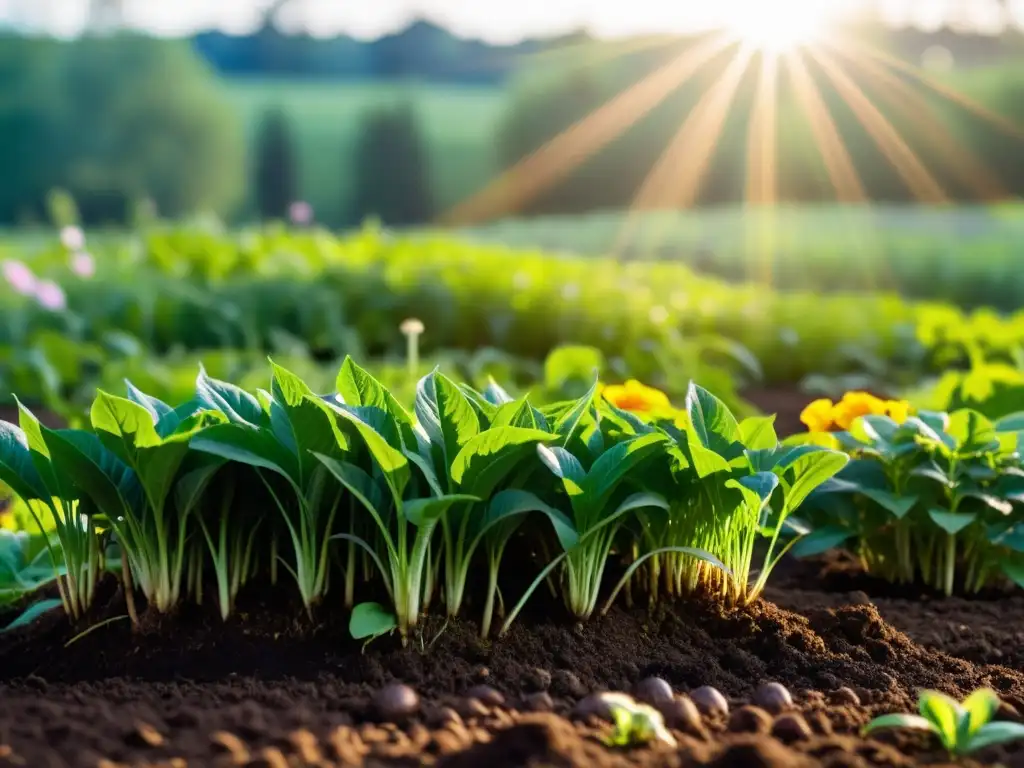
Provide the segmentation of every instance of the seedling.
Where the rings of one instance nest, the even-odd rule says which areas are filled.
[[[921,692],[919,699],[920,715],[906,714],[889,714],[874,719],[862,730],[865,735],[880,729],[901,728],[929,731],[937,735],[947,752],[955,756],[966,755],[986,747],[1002,744],[1024,738],[1024,725],[1010,722],[990,722],[998,709],[1000,701],[993,690],[983,688],[975,691],[961,703],[940,692],[928,690]]]
[[[606,739],[608,746],[629,747],[646,744],[656,740],[675,748],[677,742],[665,726],[661,713],[651,706],[639,703],[625,694],[605,694],[602,698],[609,705],[614,723],[613,730]]]

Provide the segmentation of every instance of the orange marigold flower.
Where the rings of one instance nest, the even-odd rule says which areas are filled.
[[[636,380],[630,379],[623,385],[609,385],[603,388],[602,395],[608,402],[620,409],[631,412],[646,413],[671,407],[668,396],[659,390],[649,387]]]
[[[828,432],[833,424],[833,402],[829,399],[819,399],[812,402],[805,407],[801,413],[800,418],[801,422],[807,426],[809,431],[813,433]]]
[[[857,418],[868,415],[886,415],[888,408],[888,403],[866,392],[847,392],[833,410],[833,418],[836,424],[843,430],[848,430],[852,424]]]

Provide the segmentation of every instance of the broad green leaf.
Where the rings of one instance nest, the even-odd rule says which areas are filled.
[[[452,480],[466,493],[487,498],[518,464],[535,454],[535,446],[545,441],[557,439],[558,436],[537,430],[515,427],[498,427],[483,432],[470,439],[455,457],[450,470]]]
[[[995,426],[979,412],[967,408],[951,413],[947,432],[956,442],[957,452],[962,455],[974,455],[998,449]]]
[[[161,440],[155,429],[155,423],[150,412],[144,407],[127,399],[114,396],[100,390],[92,405],[90,413],[93,428],[105,446],[112,451],[123,461],[134,466],[139,449],[160,446]]]
[[[347,462],[322,454],[314,455],[330,472],[367,510],[380,516],[385,508],[385,493],[369,474],[359,467]]]
[[[156,430],[160,437],[165,438],[174,433],[180,427],[181,423],[201,411],[219,414],[224,422],[228,418],[219,412],[204,408],[199,398],[194,398],[160,417],[156,424]]]
[[[141,500],[140,494],[141,488],[133,471],[112,452],[105,447],[95,434],[74,430],[51,430],[43,428],[43,434],[51,454],[55,469],[68,479],[78,492],[75,498],[86,497],[92,500],[98,509],[109,516],[118,517],[136,509],[137,505]]]
[[[60,599],[46,599],[36,603],[29,607],[4,628],[0,632],[5,632],[29,625],[38,618],[44,614],[62,606]]]
[[[930,518],[941,528],[950,534],[955,535],[974,522],[977,516],[975,514],[953,513],[940,509],[931,509],[929,513]]]
[[[894,494],[890,492],[871,488],[861,488],[859,491],[891,513],[898,519],[902,519],[914,506],[919,500],[917,496],[902,496]]]
[[[488,377],[488,384],[483,393],[484,397],[491,403],[496,406],[500,406],[504,404],[514,402],[510,394],[495,381],[493,377]]]
[[[1001,563],[1001,569],[1004,574],[1019,587],[1024,588],[1024,563],[1018,561],[1006,560]]]
[[[440,497],[432,497],[409,500],[404,502],[402,508],[403,514],[408,521],[418,527],[435,522],[448,511],[451,506],[460,503],[474,503],[480,501],[480,497],[464,494],[453,494]]]
[[[1024,725],[1007,721],[1000,721],[986,724],[973,736],[967,746],[967,751],[972,752],[991,746],[999,745],[1019,740],[1024,739]]]
[[[800,457],[790,465],[794,475],[794,480],[785,491],[785,501],[786,509],[790,512],[795,511],[808,495],[817,487],[840,471],[849,462],[849,457],[845,454],[821,448]]]
[[[739,424],[742,444],[749,450],[770,450],[776,448],[779,442],[774,427],[775,415],[762,417],[749,417]]]
[[[347,439],[337,424],[335,411],[313,392],[298,376],[271,361],[273,373],[272,386],[273,401],[270,407],[270,421],[272,431],[279,440],[296,454],[303,479],[308,478],[313,471],[315,462],[310,452],[341,456],[347,447]]]
[[[864,736],[878,730],[897,728],[904,728],[923,731],[935,732],[935,728],[930,720],[918,715],[906,714],[890,714],[875,718],[861,731]]]
[[[401,503],[405,489],[411,478],[411,472],[408,460],[402,452],[389,444],[379,433],[353,413],[344,409],[336,409],[341,414],[353,424],[366,445],[377,465],[383,473],[391,491],[396,505]]]
[[[372,602],[366,602],[355,606],[350,617],[349,627],[351,636],[355,639],[374,638],[394,630],[397,626],[397,620],[395,615],[378,603]]]
[[[397,429],[405,448],[412,450],[417,446],[413,431],[413,421],[408,412],[384,386],[347,356],[344,361],[336,380],[336,387],[342,403],[352,406],[371,407],[380,409],[389,414]]]
[[[490,429],[504,426],[531,429],[537,429],[536,419],[534,415],[534,410],[526,399],[519,401],[505,403],[497,408],[490,422]]]
[[[256,398],[236,385],[210,378],[202,366],[196,381],[197,398],[204,408],[220,411],[233,423],[256,425],[264,424],[264,412]]]
[[[297,486],[300,479],[296,457],[268,430],[242,423],[229,423],[211,426],[191,439],[190,445],[192,449],[218,456],[227,460],[257,468],[269,470],[281,475]]]
[[[155,425],[161,418],[175,411],[172,407],[162,401],[143,392],[133,385],[127,378],[125,381],[128,399],[137,404],[145,408],[150,414]]]
[[[618,443],[603,454],[595,461],[585,479],[583,487],[588,503],[593,505],[595,509],[601,508],[618,485],[645,462],[659,455],[665,456],[665,444],[668,438],[662,433],[652,433]]]
[[[1024,412],[1017,412],[1003,417],[996,421],[994,427],[997,432],[1011,432],[1015,433],[1024,431]]]
[[[728,458],[727,452],[734,444],[742,439],[739,425],[733,415],[722,401],[703,388],[691,382],[686,396],[685,407],[689,420],[689,427],[700,442],[702,446]]]
[[[556,477],[560,478],[571,496],[581,494],[586,477],[586,472],[576,457],[561,447],[552,448],[539,443],[536,448],[538,454],[542,461]]]
[[[560,511],[548,505],[533,493],[517,489],[509,489],[500,492],[493,497],[487,509],[481,532],[485,532],[493,526],[513,518],[525,516],[531,512],[539,512],[547,516],[563,549],[567,551],[578,543],[578,534],[570,519]]]
[[[480,433],[480,424],[475,410],[469,400],[456,384],[438,372],[431,374],[432,386],[425,390],[434,394],[434,400],[430,407],[435,407],[445,456],[449,465],[453,463],[460,450],[471,440]]]
[[[44,485],[49,492],[51,496],[65,496],[62,480],[58,478],[51,460],[50,452],[42,433],[43,428],[41,424],[31,411],[20,402],[16,400],[19,411],[19,426],[25,436],[32,461]]]
[[[553,431],[562,437],[562,447],[568,446],[574,438],[584,418],[592,406],[598,389],[598,379],[596,375],[589,390],[567,410],[556,419]]]
[[[964,714],[961,720],[961,728],[960,739],[965,741],[972,737],[995,716],[1000,704],[998,695],[992,690],[987,688],[980,688],[971,693],[961,704]]]
[[[464,383],[459,385],[460,389],[467,398],[474,409],[478,419],[481,431],[491,426],[493,419],[498,410],[497,406],[488,401],[484,395],[469,385]]]
[[[934,725],[934,729],[948,750],[955,747],[958,727],[960,720],[964,713],[959,703],[952,698],[940,692],[926,689],[919,694],[919,708],[920,714]]]
[[[725,486],[729,488],[735,488],[741,492],[748,507],[756,511],[758,516],[771,499],[772,494],[779,485],[780,481],[778,476],[771,472],[760,472],[755,474],[726,481]]]
[[[1014,508],[1012,502],[1007,500],[985,492],[976,490],[969,490],[959,494],[964,498],[973,498],[978,500],[987,506],[1003,515],[1010,515]]]
[[[27,502],[31,500],[46,500],[52,495],[47,489],[43,479],[38,472],[32,458],[25,433],[19,428],[9,423],[0,421],[0,482],[4,483],[17,495]]]
[[[838,526],[828,525],[817,529],[804,536],[791,548],[790,552],[794,557],[801,558],[814,556],[836,548],[854,536],[854,532]]]

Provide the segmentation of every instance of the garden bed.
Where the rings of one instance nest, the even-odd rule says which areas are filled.
[[[76,633],[57,612],[0,639],[0,764],[100,766],[103,759],[126,765],[417,765],[426,760],[449,766],[598,765],[936,765],[950,762],[933,740],[893,731],[865,741],[855,734],[873,715],[913,711],[918,689],[935,687],[960,698],[981,685],[995,689],[1003,700],[1003,718],[1024,710],[1024,659],[1017,650],[1024,621],[1024,597],[964,600],[902,594],[855,573],[834,557],[814,564],[786,563],[766,598],[745,611],[724,614],[718,606],[689,600],[657,615],[620,608],[579,628],[561,619],[563,612],[546,596],[533,602],[506,638],[490,643],[479,642],[473,623],[431,619],[407,649],[391,638],[380,638],[365,648],[348,636],[345,612],[324,609],[312,624],[283,591],[251,587],[226,625],[213,611],[188,607],[172,620],[148,622],[135,634],[127,621],[115,620],[64,646]],[[809,733],[794,730],[792,719],[746,710],[731,717],[705,716],[700,724],[674,724],[679,748],[647,747],[624,751],[602,745],[609,725],[574,718],[576,704],[593,691],[625,690],[651,675],[662,677],[680,694],[710,684],[728,696],[733,714],[750,702],[760,684],[774,680],[788,687]],[[411,685],[422,699],[419,711],[410,718],[382,718],[374,694],[393,680]],[[975,754],[977,764],[1024,765],[1024,748],[1012,745]],[[124,609],[115,584],[103,589],[100,616],[117,617]],[[483,684],[502,694],[505,703],[470,701],[465,693]]]

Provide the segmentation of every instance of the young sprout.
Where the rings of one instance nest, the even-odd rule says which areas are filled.
[[[672,747],[676,747],[676,741],[666,727],[661,713],[651,706],[637,702],[626,694],[606,694],[602,697],[609,706],[614,722],[614,728],[607,738],[606,743],[610,746],[628,747],[645,744],[654,741],[660,741]]]
[[[945,748],[951,755],[958,756],[965,755],[986,747],[997,745],[1024,738],[1024,725],[1010,722],[990,722],[997,711],[1000,702],[996,693],[989,689],[981,688],[972,693],[961,703],[940,692],[928,690],[921,692],[919,699],[920,715],[904,714],[890,714],[875,718],[863,730],[864,736],[876,730],[892,728],[907,728],[929,731],[937,735]]]
[[[406,337],[407,343],[407,361],[409,373],[411,380],[416,380],[419,364],[419,337],[424,333],[425,329],[423,322],[415,318],[409,318],[402,322],[400,326],[401,333]]]

